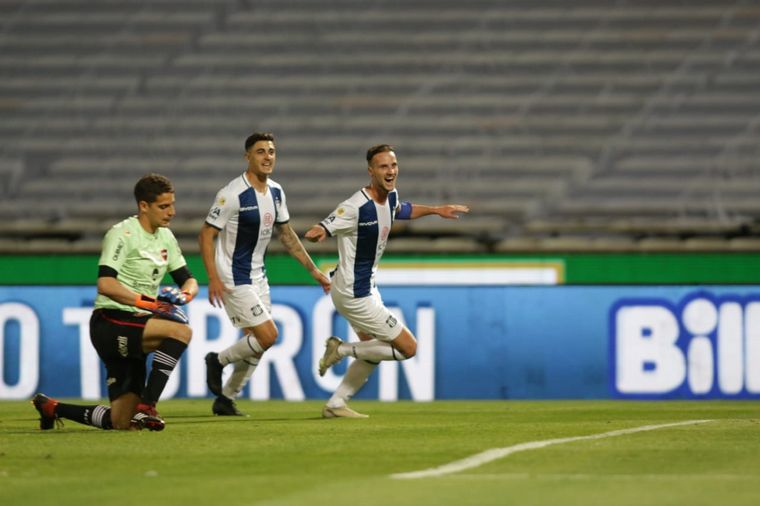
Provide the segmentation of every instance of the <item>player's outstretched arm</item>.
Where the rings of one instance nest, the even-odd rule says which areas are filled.
[[[436,214],[446,219],[459,219],[461,214],[469,213],[469,207],[465,205],[453,204],[445,204],[447,205],[437,206],[437,210]]]
[[[310,256],[306,250],[295,232],[288,223],[277,225],[280,240],[290,253],[310,274],[322,287],[325,293],[329,292],[331,284],[329,278],[317,268]]]
[[[437,206],[430,206],[418,204],[413,204],[408,219],[415,219],[429,215],[434,214],[446,219],[459,219],[461,214],[465,214],[469,212],[469,207],[465,205],[453,204],[449,204]]]

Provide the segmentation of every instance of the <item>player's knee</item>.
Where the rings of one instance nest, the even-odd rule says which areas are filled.
[[[409,342],[402,351],[402,352],[407,359],[414,357],[416,354],[417,345],[416,341],[412,340],[410,344]]]
[[[192,338],[192,328],[188,325],[183,325],[178,325],[179,328],[175,337],[186,344],[189,344]]]
[[[254,336],[264,350],[269,348],[274,345],[277,339],[278,335],[278,328],[273,324],[271,325],[263,326],[255,328],[253,332]]]
[[[259,340],[260,344],[265,350],[269,348],[274,345],[276,341],[278,336],[278,332],[276,328],[267,332],[263,333],[263,336]]]

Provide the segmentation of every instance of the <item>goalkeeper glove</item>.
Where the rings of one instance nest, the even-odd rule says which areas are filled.
[[[189,292],[183,291],[173,287],[164,287],[159,292],[156,300],[167,302],[176,305],[183,305],[189,303],[193,297]]]
[[[139,308],[144,309],[163,318],[184,324],[188,324],[188,318],[184,312],[178,307],[173,304],[167,302],[156,300],[155,298],[140,294],[136,299],[134,305]]]

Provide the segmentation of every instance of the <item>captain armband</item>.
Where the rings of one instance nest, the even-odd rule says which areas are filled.
[[[405,220],[411,219],[412,210],[413,206],[411,202],[406,201],[402,201],[398,210],[396,213],[396,219]]]

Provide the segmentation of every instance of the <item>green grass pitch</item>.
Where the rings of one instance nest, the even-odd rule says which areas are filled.
[[[321,420],[321,402],[238,402],[251,418],[223,418],[210,416],[211,400],[165,400],[159,407],[168,424],[163,433],[102,431],[67,421],[63,429],[39,431],[35,409],[27,402],[0,401],[0,505],[31,505],[215,505],[525,505],[760,505],[760,403],[753,401],[687,401],[665,402],[611,401],[462,401],[425,403],[356,401],[351,406],[372,416],[364,420]],[[515,453],[474,468],[438,477],[398,480],[389,475],[432,468],[495,448],[503,448],[528,442],[593,435],[618,430],[692,420],[712,420],[707,423],[679,426],[596,439],[578,440]]]

